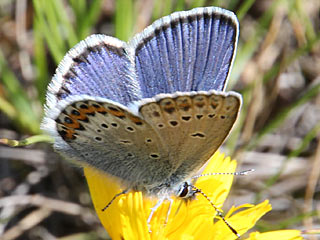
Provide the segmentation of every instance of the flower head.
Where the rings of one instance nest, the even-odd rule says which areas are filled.
[[[236,239],[236,236],[227,225],[224,221],[216,217],[215,210],[204,196],[197,194],[195,199],[187,201],[173,196],[171,208],[169,216],[167,216],[169,208],[170,202],[166,201],[155,211],[150,223],[150,228],[146,223],[152,208],[157,203],[157,199],[143,196],[141,192],[136,192],[132,191],[126,194],[120,195],[105,211],[101,211],[112,198],[123,190],[117,183],[113,177],[108,176],[89,167],[84,167],[85,173],[94,205],[100,220],[112,239],[204,239]],[[266,213],[271,210],[271,206],[267,200],[257,205],[246,204],[238,207],[232,207],[225,216],[225,220],[241,235],[246,232],[255,225],[256,221]],[[214,205],[220,210],[230,190],[233,179],[233,175],[212,175],[200,177],[196,182],[195,186],[205,193]],[[212,157],[205,168],[203,174],[210,173],[214,173],[234,172],[236,168],[236,162],[217,152]],[[283,236],[291,236],[300,237],[300,231],[289,231],[280,233],[278,231],[272,234],[279,234]],[[248,239],[266,239],[263,234],[257,233],[252,233]],[[298,238],[274,238],[277,239],[300,239]]]

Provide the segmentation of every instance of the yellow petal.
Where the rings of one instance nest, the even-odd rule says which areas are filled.
[[[268,240],[272,239],[287,240],[302,240],[301,232],[297,230],[280,230],[276,231],[272,231],[263,233],[255,232],[250,234],[249,238],[246,239],[248,240]]]
[[[115,180],[111,177],[103,174],[95,169],[89,167],[85,167],[84,170],[87,180],[92,200],[96,211],[102,224],[112,239],[132,239],[132,236],[136,236],[137,239],[150,239],[146,222],[145,211],[141,192],[132,192],[129,194],[123,195],[115,199],[115,201],[105,211],[101,211],[113,197],[116,194],[122,191],[122,190]]]
[[[105,211],[101,211],[112,198],[123,190],[119,185],[116,179],[89,167],[84,167],[85,173],[94,205],[100,220],[112,239],[178,239],[236,239],[236,237],[222,220],[214,222],[215,216],[215,210],[207,199],[200,193],[196,194],[195,199],[187,201],[172,197],[173,202],[167,224],[166,221],[170,202],[165,200],[154,213],[150,223],[151,233],[147,225],[147,220],[152,208],[157,203],[158,199],[154,198],[143,197],[141,192],[131,192],[122,195],[115,199],[113,203]],[[202,176],[197,179],[195,186],[208,196],[210,200],[216,207],[221,208],[229,192],[233,179],[233,175],[214,175],[212,176]],[[252,205],[243,205],[238,208],[232,208],[226,216],[228,223],[241,234],[250,229],[261,216],[272,208],[266,201],[256,206]],[[209,161],[203,173],[217,173],[234,172],[236,167],[236,162],[228,158],[224,158],[224,154],[216,153]],[[233,213],[241,208],[247,208],[234,214]]]
[[[242,235],[254,226],[257,221],[266,213],[271,210],[271,206],[267,200],[257,205],[245,204],[238,207],[234,207],[229,210],[225,217],[228,222],[233,228],[237,230],[238,234]],[[219,220],[213,227],[216,228],[218,239],[225,239],[227,240],[232,239],[236,239],[235,235],[233,234],[223,221]]]

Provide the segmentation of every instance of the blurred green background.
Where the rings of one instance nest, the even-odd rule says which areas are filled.
[[[21,139],[40,133],[39,127],[42,117],[46,88],[58,64],[68,50],[91,33],[104,33],[125,41],[157,19],[173,12],[203,6],[219,6],[235,12],[240,20],[240,35],[237,55],[228,88],[240,92],[244,99],[240,119],[222,150],[239,161],[239,169],[255,168],[257,172],[247,177],[237,178],[226,208],[244,203],[256,203],[265,199],[270,199],[274,210],[259,222],[256,229],[263,231],[288,228],[309,229],[319,228],[320,194],[319,176],[320,172],[320,145],[319,141],[320,115],[320,0],[216,0],[211,1],[197,0],[156,1],[148,0],[7,0],[0,0],[0,138]],[[81,171],[62,161],[51,149],[49,144],[40,143],[23,148],[12,148],[0,144],[0,235],[8,239],[104,239],[106,235],[94,213],[84,178]]]

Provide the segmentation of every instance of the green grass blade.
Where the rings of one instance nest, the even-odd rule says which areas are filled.
[[[133,5],[133,1],[131,0],[117,0],[116,3],[115,24],[115,36],[121,40],[126,41],[132,36],[133,28],[133,11],[134,13]]]
[[[52,143],[54,142],[54,140],[51,136],[47,135],[42,135],[42,134],[40,135],[35,135],[22,140],[16,140],[4,139],[0,139],[0,143],[3,144],[13,147],[16,147],[25,146],[41,142],[45,142]]]
[[[40,102],[43,104],[45,100],[45,96],[47,85],[49,80],[48,65],[43,35],[41,33],[40,27],[39,23],[37,19],[34,19],[34,62],[36,67],[37,73],[36,71],[35,85],[37,89]]]
[[[153,21],[161,17],[162,16],[162,12],[163,6],[162,1],[155,1],[154,4],[152,15],[152,21]]]
[[[241,6],[237,12],[237,16],[240,22],[243,18],[247,13],[251,6],[254,4],[255,0],[247,0],[243,2]]]
[[[61,34],[59,30],[59,23],[56,17],[54,10],[49,4],[51,4],[51,0],[46,1],[42,0],[33,0],[33,4],[35,12],[35,16],[36,16],[40,24],[42,32],[46,35],[47,41],[49,40],[53,41],[56,46],[55,48],[60,50],[58,51],[60,52],[65,52],[66,50],[63,38],[61,38]]]
[[[162,16],[159,17],[165,16],[170,14],[174,11],[172,1],[170,0],[164,0],[163,3],[163,9]]]
[[[12,104],[11,104],[5,99],[0,96],[0,112],[2,112],[10,118],[8,119],[14,119],[16,118],[18,114],[16,110]]]
[[[203,7],[206,1],[204,0],[193,0],[191,4],[191,8],[202,7]]]
[[[39,133],[39,125],[40,121],[38,117],[33,110],[31,105],[30,100],[25,93],[20,83],[16,78],[14,74],[10,71],[7,65],[4,57],[0,50],[0,76],[1,74],[0,82],[2,83],[6,93],[6,97],[11,105],[1,106],[5,109],[4,113],[8,113],[7,117],[14,117],[12,120],[16,123],[18,127],[30,133]],[[12,107],[14,107],[16,115],[12,115],[14,114]]]
[[[185,7],[185,1],[183,0],[178,0],[175,8],[175,11],[181,11],[186,10]]]
[[[60,62],[64,55],[66,51],[66,49],[63,43],[60,43],[61,38],[60,37],[56,38],[56,36],[51,30],[48,26],[47,23],[46,18],[42,12],[40,2],[42,1],[34,0],[33,2],[35,11],[36,15],[35,13],[34,21],[37,22],[38,27],[38,31],[43,35],[45,40],[48,45],[50,52],[52,55],[57,65]]]
[[[78,24],[84,20],[85,19],[84,15],[88,9],[87,8],[87,1],[85,0],[69,0],[69,4],[70,4],[73,10],[76,17],[77,23]]]
[[[88,36],[90,33],[92,27],[97,21],[100,14],[101,8],[102,0],[93,0],[88,7],[88,9],[85,9],[85,13],[81,14],[82,15],[77,16],[78,30],[78,35],[80,40],[81,40]],[[83,14],[86,14],[86,16],[84,19]]]
[[[72,47],[77,43],[79,42],[79,40],[74,29],[74,27],[71,22],[70,18],[69,18],[67,13],[66,8],[63,3],[62,0],[47,0],[47,1],[51,6],[59,23],[60,27],[60,36],[65,36],[66,39],[68,43],[68,49]]]

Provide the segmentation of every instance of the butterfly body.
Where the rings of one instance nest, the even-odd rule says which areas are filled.
[[[235,54],[238,32],[238,23],[236,17],[231,12],[218,8],[210,7],[194,9],[190,11],[174,13],[157,21],[127,43],[114,38],[101,35],[92,35],[70,50],[59,66],[48,90],[46,114],[41,127],[55,138],[55,149],[69,160],[94,167],[116,177],[128,189],[139,190],[151,195],[176,192],[184,181],[197,172],[220,146],[228,135],[237,118],[241,103],[241,96],[234,92],[223,92]]]

